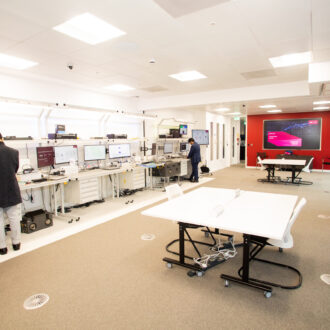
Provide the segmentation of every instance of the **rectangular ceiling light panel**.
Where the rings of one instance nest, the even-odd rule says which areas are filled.
[[[183,82],[186,81],[190,81],[195,80],[208,78],[206,76],[197,71],[185,71],[187,72],[183,72],[175,74],[169,75],[169,77],[176,79]]]
[[[65,34],[71,37],[92,45],[98,44],[117,37],[124,35],[126,33],[104,21],[89,13],[84,13],[69,20],[64,23],[54,27],[53,29],[57,31]]]
[[[38,65],[38,63],[36,62],[31,61],[27,60],[21,58],[0,53],[0,66],[3,67],[9,68],[11,69],[22,70]]]
[[[312,60],[312,52],[308,51],[309,52],[296,53],[284,55],[277,57],[275,57],[269,58],[270,63],[272,64],[274,68],[284,67],[293,66],[301,64],[306,64],[311,62]]]

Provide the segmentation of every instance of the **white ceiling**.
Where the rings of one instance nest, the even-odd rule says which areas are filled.
[[[330,60],[330,0],[241,0],[217,1],[209,0],[202,10],[198,7],[187,8],[187,14],[180,12],[174,18],[153,0],[55,0],[0,0],[0,52],[39,62],[39,65],[19,73],[22,77],[26,74],[60,80],[105,92],[102,87],[115,83],[128,84],[138,90],[122,93],[107,92],[114,95],[154,97],[193,93],[214,90],[303,80],[307,80],[307,65],[302,65],[292,68],[275,69],[275,75],[262,78],[246,79],[242,73],[247,77],[253,76],[253,72],[273,69],[267,58],[287,53],[314,50],[314,61]],[[89,12],[103,19],[127,33],[126,35],[98,45],[91,46],[52,30],[53,27],[83,12]],[[208,76],[208,79],[183,83],[172,79],[168,75],[187,70],[197,70]],[[161,87],[166,90],[156,92],[149,92],[144,90],[154,86]],[[166,0],[161,2],[170,4],[174,2],[184,4],[188,0]],[[68,62],[74,63],[74,68],[71,72],[67,67]],[[148,63],[151,58],[156,60],[155,64]],[[0,68],[0,72],[12,72]]]

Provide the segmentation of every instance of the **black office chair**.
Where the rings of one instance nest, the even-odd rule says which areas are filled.
[[[322,172],[323,174],[324,166],[325,165],[330,165],[330,157],[325,157],[327,158],[323,158],[322,161]]]

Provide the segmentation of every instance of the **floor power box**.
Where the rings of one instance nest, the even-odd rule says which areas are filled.
[[[21,223],[21,229],[22,233],[27,233],[27,234],[43,229],[47,228],[53,225],[52,214],[49,213],[42,210],[36,210],[38,211],[29,212],[24,215],[22,220]]]

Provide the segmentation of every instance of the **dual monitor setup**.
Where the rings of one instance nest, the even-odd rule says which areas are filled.
[[[43,167],[67,163],[71,161],[78,161],[78,149],[77,145],[70,145],[66,146],[58,146],[38,147],[36,148],[37,156],[38,167]],[[106,160],[106,145],[85,145],[84,148],[84,161],[89,161]],[[114,159],[131,157],[130,144],[111,144],[108,146],[109,158]]]

